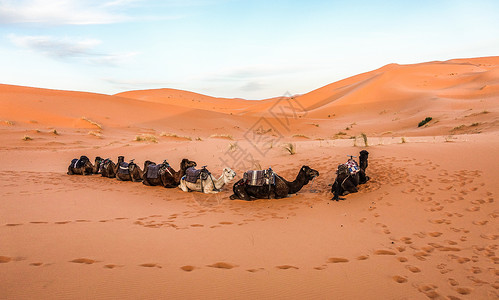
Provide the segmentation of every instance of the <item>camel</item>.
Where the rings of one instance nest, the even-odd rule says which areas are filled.
[[[110,159],[108,158],[104,160],[101,164],[101,175],[104,177],[111,178],[115,178],[118,170],[118,165],[122,162],[124,162],[124,157],[119,155],[118,159],[118,163],[116,164]]]
[[[218,193],[223,187],[226,184],[235,178],[236,174],[232,169],[228,168],[224,168],[222,174],[218,179],[214,179],[209,171],[203,167],[201,172],[205,172],[206,178],[201,177],[194,183],[186,181],[186,176],[181,177],[179,188],[185,192],[192,191],[196,191],[206,193]]]
[[[184,176],[187,168],[193,167],[197,166],[196,162],[188,160],[189,159],[183,158],[180,164],[180,169],[176,172],[169,164],[165,169],[165,171],[161,173],[160,179],[161,185],[167,188],[172,188],[177,187],[180,183],[181,178]],[[148,179],[150,184],[153,182]],[[154,183],[159,182],[156,180]]]
[[[344,196],[349,194],[358,192],[357,185],[366,183],[370,178],[366,174],[366,169],[368,165],[368,154],[369,154],[366,150],[362,150],[359,156],[360,168],[359,168],[352,172],[352,161],[356,165],[358,164],[351,157],[346,164],[339,164],[336,173],[336,178],[332,186],[331,191],[333,194],[332,200],[344,200],[346,199],[339,196]]]
[[[149,186],[154,186],[163,185],[162,179],[165,172],[173,172],[168,162],[165,159],[162,164],[157,164],[151,161],[146,161],[144,167],[143,184]]]
[[[93,168],[93,172],[91,173],[95,174],[99,174],[101,171],[101,164],[103,160],[101,157],[97,156],[95,159],[95,163]]]
[[[116,174],[116,178],[121,181],[127,181],[138,182],[142,181],[143,175],[143,170],[136,164],[135,164],[133,159],[129,162],[131,163],[126,163],[122,161],[117,164],[118,166],[118,170]]]
[[[94,167],[91,162],[88,158],[87,156],[82,156],[78,159],[73,159],[68,167],[68,171],[67,174],[70,175],[89,175],[93,174],[93,171]]]
[[[295,181],[289,182],[280,176],[272,172],[275,177],[275,184],[264,184],[260,186],[249,185],[248,180],[242,179],[234,184],[233,189],[234,194],[230,196],[230,200],[239,199],[249,201],[253,200],[253,198],[262,199],[272,199],[270,198],[278,199],[286,197],[290,194],[294,194],[301,190],[303,186],[307,184],[316,177],[319,176],[319,172],[304,165],[300,169]]]

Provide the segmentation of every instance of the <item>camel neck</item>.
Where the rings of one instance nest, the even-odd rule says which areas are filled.
[[[305,173],[300,170],[300,171],[294,181],[288,183],[289,190],[289,194],[294,194],[301,190],[303,186],[307,184],[308,183],[308,179],[306,179]]]

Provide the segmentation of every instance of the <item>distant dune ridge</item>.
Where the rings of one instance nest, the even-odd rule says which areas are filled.
[[[407,299],[499,299],[498,263],[499,172],[499,56],[404,65],[392,64],[335,82],[305,94],[257,100],[219,98],[173,89],[138,90],[111,95],[4,85],[0,85],[0,299],[258,299],[262,298]],[[177,171],[183,157],[205,166],[217,177],[228,166],[238,175],[217,194],[204,194],[121,181],[96,175],[66,175],[70,161],[81,156],[116,159],[121,155],[142,167],[145,161],[167,162]],[[288,180],[293,180],[305,164],[321,174],[295,194],[283,199],[264,199],[253,201],[229,200],[233,185],[246,170],[271,168]],[[358,156],[361,150],[369,151],[368,182],[341,201],[332,201],[331,187],[338,164],[344,163],[349,155]]]

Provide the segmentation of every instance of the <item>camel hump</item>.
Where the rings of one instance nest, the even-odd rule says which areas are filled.
[[[195,167],[190,167],[186,169],[185,178],[185,179],[187,182],[196,183],[198,179],[206,180],[207,179],[209,174],[210,174],[208,170],[204,167],[201,169],[195,169]]]
[[[346,165],[350,173],[350,174],[354,174],[358,173],[360,169],[356,161],[352,159],[350,159],[346,162],[345,166]]]
[[[275,174],[270,168],[266,170],[250,170],[245,172],[243,176],[244,182],[249,185],[254,186],[274,185],[275,183]]]

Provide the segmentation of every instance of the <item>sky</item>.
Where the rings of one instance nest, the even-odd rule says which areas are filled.
[[[499,55],[499,0],[452,1],[428,0],[410,1],[350,1],[218,0],[0,0],[0,83],[46,88],[112,94],[132,90],[167,88],[186,90],[217,97],[256,99],[276,97],[288,94],[303,94],[333,82],[392,63],[407,64],[449,59]]]

